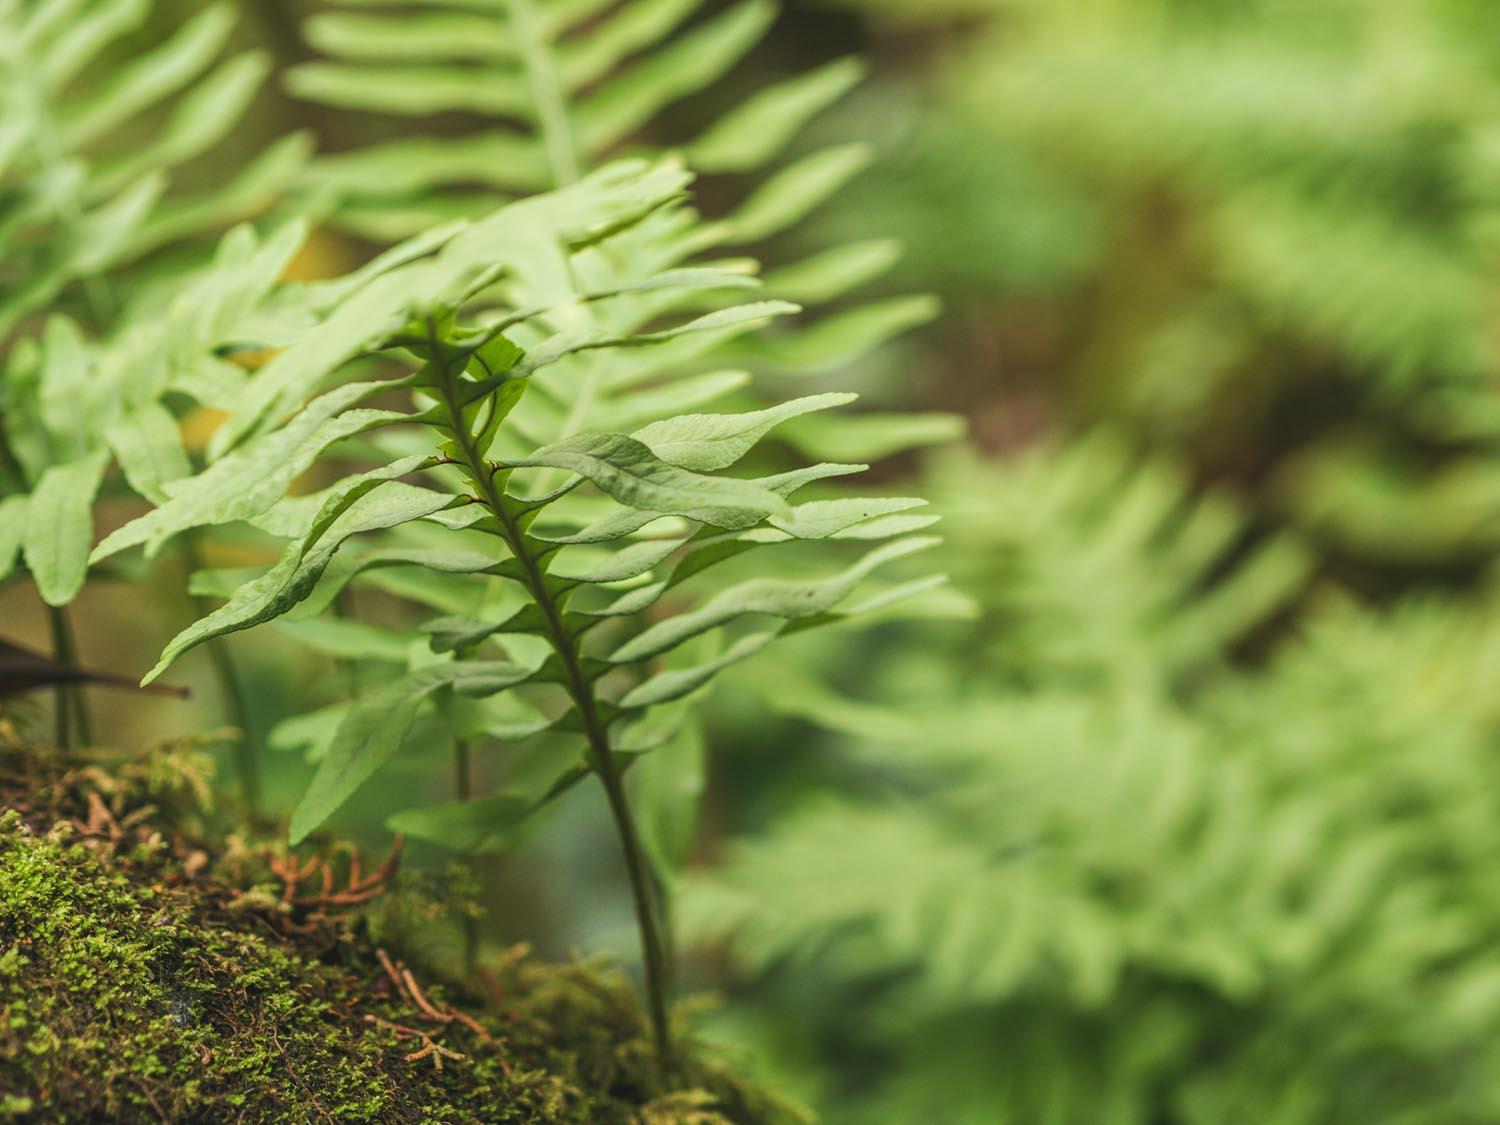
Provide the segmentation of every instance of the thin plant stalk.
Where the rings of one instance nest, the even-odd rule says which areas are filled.
[[[469,743],[464,739],[457,739],[454,744],[455,792],[458,800],[469,800],[473,793],[471,759]]]
[[[671,1057],[671,1037],[667,1009],[668,969],[661,914],[657,905],[652,873],[625,790],[623,772],[612,751],[605,727],[599,716],[591,683],[584,673],[577,642],[563,624],[561,612],[536,558],[529,552],[526,536],[504,503],[494,479],[500,467],[485,460],[453,394],[451,380],[445,379],[440,391],[449,417],[449,427],[456,439],[460,464],[478,491],[480,499],[498,523],[507,546],[520,565],[520,579],[544,617],[547,639],[563,667],[562,685],[576,707],[589,746],[589,764],[603,785],[620,843],[642,947],[646,998],[654,1043],[663,1062]],[[431,340],[433,357],[441,354],[435,335]]]
[[[240,731],[240,737],[233,742],[236,771],[250,816],[259,820],[262,808],[262,792],[258,754],[251,721],[248,698],[234,658],[223,638],[216,637],[206,644],[222,703],[232,724]],[[196,538],[190,534],[183,537],[183,558],[190,573],[201,569],[202,563]],[[194,611],[200,617],[208,614],[212,607],[202,595],[189,595]]]
[[[55,693],[57,744],[63,748],[71,748],[76,744],[89,745],[93,740],[91,721],[81,683],[58,684]],[[64,606],[48,606],[54,656],[58,662],[69,667],[78,667],[77,651],[70,619]]]
[[[472,764],[469,742],[465,739],[456,739],[454,745],[455,793],[458,800],[470,800],[473,793]],[[472,974],[477,967],[480,940],[479,919],[465,911],[462,920],[463,955],[465,970]],[[472,862],[474,856],[467,857]]]
[[[603,784],[619,838],[631,888],[633,904],[642,946],[647,998],[653,1036],[659,1057],[665,1062],[671,1058],[671,1042],[666,1000],[671,986],[672,968],[669,958],[663,913],[659,906],[652,874],[633,813],[626,796],[622,773],[603,745],[604,755],[594,752],[595,771]]]

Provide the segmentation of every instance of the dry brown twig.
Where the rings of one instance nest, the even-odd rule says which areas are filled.
[[[398,834],[385,861],[368,876],[362,875],[362,865],[358,851],[351,848],[348,880],[344,889],[335,891],[332,865],[321,857],[311,857],[304,866],[294,855],[267,856],[268,866],[283,883],[282,900],[292,906],[305,908],[342,907],[359,905],[374,899],[387,890],[399,866],[404,837]],[[299,898],[300,884],[321,871],[321,887],[318,894]]]
[[[376,955],[397,997],[405,1004],[415,1009],[420,1018],[444,1027],[454,1022],[462,1024],[489,1046],[495,1046],[498,1042],[476,1019],[454,1007],[437,1005],[425,994],[409,968],[399,961],[393,960],[383,948],[376,948]],[[499,1062],[506,1074],[511,1073],[508,1065],[502,1057]],[[415,1057],[427,1057],[428,1051],[416,1052]]]
[[[115,818],[97,791],[90,788],[87,794],[88,814],[86,821],[72,818],[71,822],[83,836],[107,839],[112,843],[116,843],[123,837],[123,832]]]
[[[417,1005],[426,1016],[436,1022],[445,1024],[451,1022],[454,1018],[450,1013],[436,1009],[422,992],[410,970],[402,966],[401,975],[409,993]]]
[[[402,1001],[409,1004],[412,1002],[406,992],[405,986],[400,974],[389,955],[384,949],[377,947],[376,954],[379,961]]]
[[[443,1059],[465,1060],[466,1056],[438,1043],[423,1031],[392,1022],[374,1014],[365,1014],[364,1021],[388,1028],[394,1032],[399,1040],[418,1039],[423,1044],[420,1048],[405,1055],[405,1060],[411,1062],[430,1057],[433,1061],[435,1069],[439,1071],[443,1069]]]

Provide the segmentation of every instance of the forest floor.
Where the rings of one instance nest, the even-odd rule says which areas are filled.
[[[373,861],[338,842],[295,856],[279,843],[214,832],[208,759],[192,747],[159,748],[128,757],[57,753],[28,747],[0,723],[0,1121],[37,1122],[380,1123],[629,1123],[633,1125],[754,1125],[805,1120],[803,1113],[739,1080],[701,1046],[684,1043],[670,1066],[658,1063],[628,981],[596,966],[537,964],[520,949],[481,962],[471,973],[443,972],[422,951],[444,908],[422,881],[399,873],[399,850]]]

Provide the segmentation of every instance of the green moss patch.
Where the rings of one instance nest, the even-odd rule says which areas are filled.
[[[794,1121],[801,1114],[740,1082],[689,1044],[669,1068],[654,1059],[634,996],[625,981],[586,965],[546,966],[515,955],[488,966],[482,987],[467,987],[389,946],[376,950],[367,907],[326,903],[361,878],[348,850],[323,857],[331,873],[287,890],[285,854],[236,842],[209,848],[198,838],[203,774],[192,752],[158,752],[124,766],[45,760],[11,746],[0,750],[0,795],[9,807],[0,817],[0,1120],[77,1122],[500,1123],[512,1122],[747,1123]],[[390,944],[401,927],[386,922],[380,938]]]

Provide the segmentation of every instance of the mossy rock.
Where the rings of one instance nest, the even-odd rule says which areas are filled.
[[[803,1120],[801,1112],[739,1081],[698,1047],[684,1042],[671,1066],[658,1063],[627,982],[583,964],[547,966],[513,955],[489,966],[486,989],[469,989],[395,945],[403,891],[393,891],[377,906],[341,907],[339,888],[375,881],[355,868],[349,848],[325,854],[332,890],[286,888],[286,853],[234,840],[209,848],[201,834],[202,761],[189,751],[158,751],[121,764],[43,756],[6,742],[0,750],[0,912],[0,1120],[36,1122],[381,1123],[767,1123]]]

